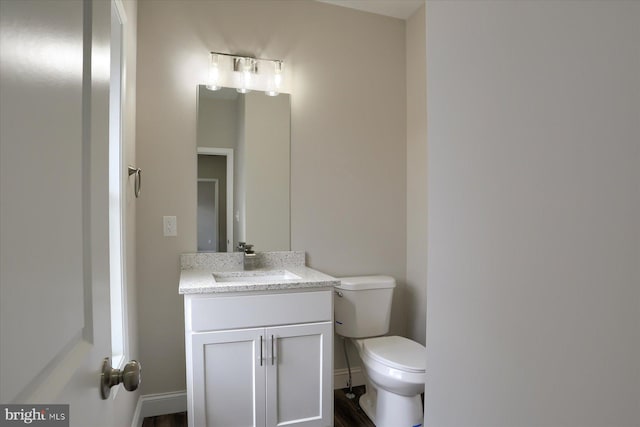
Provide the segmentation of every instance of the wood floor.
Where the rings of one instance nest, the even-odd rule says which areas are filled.
[[[187,412],[178,413],[145,418],[143,421],[142,427],[187,427]]]
[[[360,407],[358,401],[361,395],[365,393],[365,386],[359,386],[357,387],[353,387],[353,392],[356,395],[354,399],[349,399],[345,396],[348,389],[336,390],[334,392],[334,427],[375,427],[375,426]]]
[[[364,386],[353,387],[353,390],[356,395],[355,399],[350,400],[345,396],[346,389],[334,391],[334,427],[375,427],[362,410],[357,403],[359,398],[364,392]],[[143,427],[187,427],[187,419],[186,412],[145,418],[143,422]]]

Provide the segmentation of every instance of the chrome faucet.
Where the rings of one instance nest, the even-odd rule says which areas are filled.
[[[242,242],[242,246],[241,250],[244,252],[244,270],[253,270],[256,266],[256,254],[253,248],[254,245]],[[239,246],[240,248],[240,243]]]

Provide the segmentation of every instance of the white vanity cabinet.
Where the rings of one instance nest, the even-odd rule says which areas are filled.
[[[264,427],[287,426],[324,427],[333,425],[333,408],[332,359],[333,355],[332,288],[319,288],[315,290],[220,294],[185,295],[188,413],[189,427]]]

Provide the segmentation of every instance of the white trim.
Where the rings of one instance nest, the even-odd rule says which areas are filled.
[[[113,0],[114,4],[115,4],[116,10],[120,20],[123,25],[127,22],[127,18],[124,5],[122,0]]]
[[[348,369],[344,368],[345,369],[338,369],[334,370],[334,382],[333,382],[335,390],[340,389],[347,387],[348,377]],[[365,385],[365,380],[364,375],[360,367],[354,367],[351,369],[352,375],[352,386],[356,386]]]
[[[144,417],[141,416],[142,406],[142,401],[141,396],[140,396],[137,401],[132,420],[131,427],[142,427]]]
[[[144,418],[183,412],[187,411],[187,394],[185,390],[180,392],[162,393],[157,394],[141,395],[138,400],[132,422],[131,427],[141,427],[143,423]]]
[[[219,155],[226,156],[227,161],[226,165],[227,209],[227,252],[234,252],[233,241],[234,237],[233,230],[233,219],[234,199],[233,182],[234,172],[233,168],[234,164],[234,150],[229,148],[197,147],[197,154],[210,155]]]
[[[118,0],[111,0],[111,61],[109,128],[109,208],[110,277],[111,349],[112,366],[117,369],[122,368],[129,357],[129,328],[127,290],[127,266],[126,257],[128,253],[126,249],[126,193],[127,185],[124,148],[124,112],[125,108],[124,91],[124,25],[126,18],[122,2]],[[112,206],[112,190],[117,185],[117,206]],[[112,394],[114,400],[118,393],[119,387]],[[119,336],[114,337],[114,333],[120,331]],[[112,266],[114,262],[119,263],[117,267]],[[117,230],[112,229],[117,226]],[[117,232],[117,242],[115,236]]]

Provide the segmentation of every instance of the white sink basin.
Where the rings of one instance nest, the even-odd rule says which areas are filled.
[[[247,271],[227,272],[213,273],[213,275],[215,282],[223,283],[227,282],[234,283],[277,283],[301,279],[301,277],[286,270],[256,270],[254,271]]]

